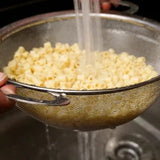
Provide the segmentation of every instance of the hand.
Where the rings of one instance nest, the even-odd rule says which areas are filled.
[[[0,113],[1,113],[8,110],[9,109],[13,106],[14,106],[14,101],[8,99],[5,95],[10,94],[15,94],[15,87],[13,85],[5,84],[7,80],[7,77],[4,73],[0,72]]]
[[[99,0],[101,9],[103,10],[101,11],[106,11],[110,10],[112,5],[115,7],[118,7],[119,3],[121,0]],[[94,0],[91,0],[92,3],[94,3]],[[79,1],[81,2],[82,0]]]
[[[100,0],[101,7],[102,11],[105,11],[110,10],[112,5],[115,7],[118,7],[118,5],[121,0]]]

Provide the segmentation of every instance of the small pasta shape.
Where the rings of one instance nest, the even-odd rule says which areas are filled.
[[[94,52],[94,65],[90,64],[88,65],[84,63],[86,55],[85,50],[80,50],[78,44],[69,45],[69,44],[56,43],[54,48],[50,42],[46,42],[43,47],[38,48],[34,48],[30,51],[26,51],[24,47],[20,46],[15,53],[13,58],[8,64],[8,66],[4,67],[4,71],[8,76],[9,78],[14,79],[20,82],[48,88],[56,88],[65,89],[82,90],[103,89],[107,89],[126,86],[142,82],[150,79],[158,75],[158,74],[151,65],[147,65],[145,57],[136,57],[128,53],[124,52],[118,54],[112,49],[102,52]]]

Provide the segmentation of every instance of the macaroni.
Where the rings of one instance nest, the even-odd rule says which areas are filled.
[[[85,51],[80,50],[77,44],[72,45],[57,43],[53,48],[50,42],[46,42],[43,47],[38,48],[34,48],[30,51],[26,51],[24,47],[19,47],[15,54],[13,59],[9,62],[7,67],[4,68],[4,72],[8,75],[9,78],[14,79],[18,81],[23,83],[30,84],[42,87],[53,88],[81,90],[98,89],[106,89],[126,86],[142,82],[150,79],[158,75],[158,74],[151,65],[147,65],[144,57],[136,57],[125,52],[118,54],[112,49],[102,52],[95,52],[94,60],[95,64],[93,67],[91,64],[85,65]]]

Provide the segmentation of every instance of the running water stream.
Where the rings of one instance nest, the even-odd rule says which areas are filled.
[[[54,147],[55,147],[53,142],[51,140],[50,134],[50,130],[48,124],[45,124],[45,132],[47,144],[48,160],[55,160],[55,155],[54,158],[52,153],[54,149]]]
[[[78,142],[79,156],[78,160],[106,160],[106,156],[107,157],[105,148],[107,143],[111,136],[113,136],[113,130],[109,129],[105,130],[100,130],[89,132],[78,132]],[[104,139],[101,137],[105,137]]]
[[[75,10],[76,16],[76,20],[78,39],[78,43],[80,46],[80,48],[85,50],[86,52],[86,58],[85,63],[83,59],[82,62],[82,69],[85,68],[85,65],[92,65],[93,69],[95,64],[94,59],[94,51],[103,49],[102,48],[103,41],[102,37],[101,22],[100,16],[99,18],[98,13],[100,13],[100,7],[99,0],[74,0]],[[95,142],[96,132],[78,132],[78,140],[79,154],[80,160],[96,160],[96,154],[95,156],[96,150],[96,146]]]
[[[95,144],[96,132],[78,132],[78,142],[79,156],[79,160],[97,160],[95,159],[96,157],[95,155],[96,151],[95,153],[96,147],[95,149],[96,145]]]
[[[86,65],[90,64],[90,65],[94,66],[94,51],[97,50],[101,50],[103,42],[101,28],[101,20],[98,14],[100,11],[100,9],[99,0],[74,0],[75,11],[76,15],[76,22],[78,38],[78,43],[80,46],[80,48],[85,50],[86,52],[86,59],[84,64]]]

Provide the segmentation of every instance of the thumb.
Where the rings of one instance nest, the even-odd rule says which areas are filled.
[[[6,94],[15,94],[15,89],[16,91],[15,86],[8,84],[6,85],[2,87],[1,86],[1,90],[4,94],[8,95]]]
[[[0,86],[4,85],[6,83],[7,79],[7,77],[4,73],[0,72]]]

